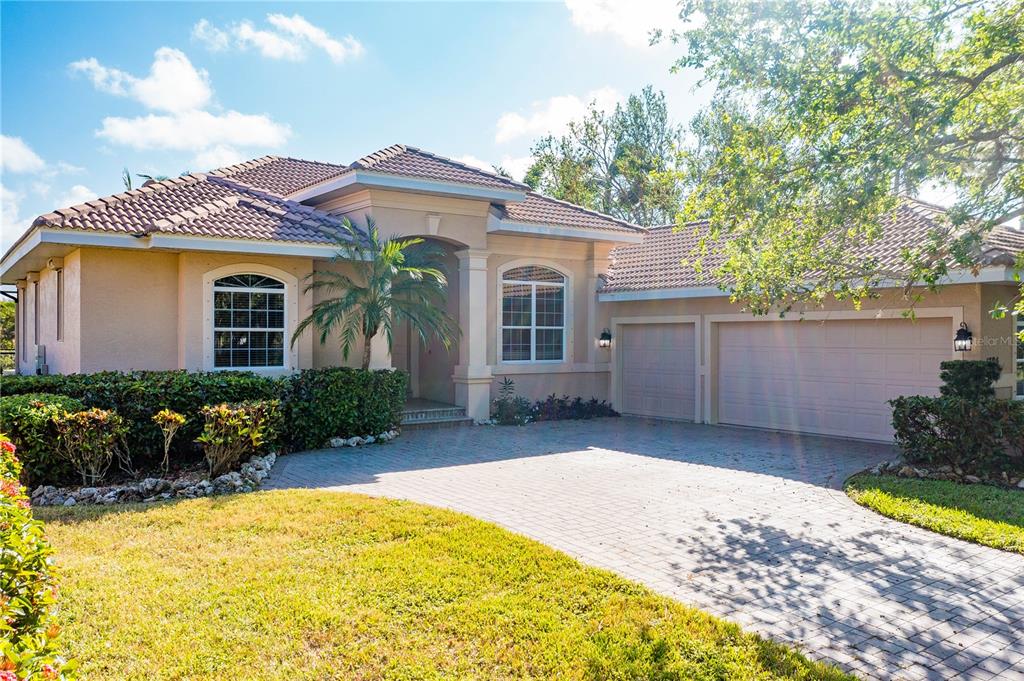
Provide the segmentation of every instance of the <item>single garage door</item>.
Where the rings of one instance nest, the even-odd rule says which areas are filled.
[[[952,319],[940,318],[911,321],[906,319],[755,322],[719,323],[718,386],[718,422],[724,423],[877,440],[892,440],[891,413],[887,400],[900,395],[938,394],[940,362],[951,358]]]
[[[628,324],[621,326],[619,342],[620,350],[619,375],[621,405],[616,406],[622,413],[663,418],[694,420],[695,408],[695,325],[691,323],[659,323],[655,324]]]

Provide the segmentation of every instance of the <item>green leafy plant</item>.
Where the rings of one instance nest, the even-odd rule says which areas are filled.
[[[517,395],[514,380],[508,377],[504,377],[498,389],[498,397],[491,402],[491,417],[500,425],[524,425],[532,419],[532,410],[530,402],[521,396]]]
[[[943,382],[940,391],[942,395],[973,400],[987,399],[995,397],[994,383],[999,379],[1002,370],[998,361],[993,358],[984,360],[955,360],[942,362],[940,366],[940,378]]]
[[[153,420],[160,430],[164,439],[164,456],[160,466],[165,473],[169,467],[169,456],[171,443],[175,434],[186,422],[186,418],[182,415],[169,409],[165,408],[153,415]]]
[[[56,445],[60,456],[69,461],[81,477],[83,485],[99,482],[103,478],[126,431],[123,419],[115,411],[92,408],[87,410],[72,412],[63,411],[53,416],[52,420],[57,436]]]
[[[382,331],[390,349],[393,341],[393,328],[404,320],[425,344],[431,338],[438,338],[447,349],[458,335],[458,327],[446,311],[447,280],[441,258],[443,252],[420,237],[382,239],[374,221],[368,217],[366,231],[358,229],[348,218],[344,219],[342,229],[332,233],[338,252],[333,261],[342,264],[352,272],[317,270],[309,276],[306,291],[319,291],[329,296],[314,305],[309,315],[299,323],[290,341],[293,345],[306,329],[314,327],[322,345],[334,331],[339,331],[342,353],[346,360],[358,338],[363,342],[362,369],[369,369],[372,338]]]
[[[373,435],[399,427],[407,390],[407,373],[390,370],[368,371],[341,367],[304,370],[290,378],[282,398],[284,405],[289,442],[294,449],[307,449],[325,446],[330,438]]]
[[[52,551],[45,538],[42,523],[33,518],[29,502],[19,481],[21,469],[16,446],[6,435],[0,433],[0,678],[29,679],[73,679],[75,663],[64,660],[56,651],[56,639],[60,630],[55,618],[57,587],[51,564]]]
[[[0,421],[20,453],[23,481],[30,486],[41,484],[60,484],[74,479],[74,469],[69,462],[59,456],[56,445],[57,435],[52,419],[60,413],[82,411],[86,407],[81,401],[67,396],[44,393],[29,393],[18,395],[8,395],[0,398]],[[4,377],[4,390],[8,388],[8,380],[15,377]]]
[[[275,400],[245,401],[238,404],[224,404],[204,406],[201,411],[204,419],[204,428],[197,440],[203,447],[211,477],[222,475],[232,469],[244,455],[256,454],[266,443],[276,439],[279,422],[279,402]]]
[[[593,398],[585,400],[580,397],[571,398],[566,395],[559,398],[552,394],[545,399],[537,402],[532,406],[532,417],[536,421],[571,420],[589,419],[604,417],[616,417],[620,415],[606,401]]]

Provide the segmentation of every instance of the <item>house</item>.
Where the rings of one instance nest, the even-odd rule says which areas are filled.
[[[420,235],[443,246],[450,274],[448,307],[463,333],[451,352],[400,329],[390,352],[382,338],[371,345],[372,366],[408,370],[413,396],[462,407],[473,419],[487,418],[490,398],[502,376],[514,378],[519,393],[534,399],[552,393],[608,398],[623,413],[885,440],[891,438],[887,399],[900,394],[936,392],[939,362],[960,355],[969,358],[998,357],[1005,369],[997,387],[1004,398],[1022,393],[1012,318],[993,320],[987,312],[995,301],[1014,297],[1012,257],[1024,248],[1024,234],[1002,229],[987,241],[977,273],[953,272],[951,283],[916,306],[916,322],[902,317],[901,301],[886,295],[857,310],[839,301],[794,317],[751,317],[681,264],[696,237],[692,230],[646,229],[536,193],[523,184],[409,146],[395,145],[345,165],[270,156],[209,172],[171,179],[41,216],[0,261],[0,281],[18,285],[17,364],[19,372],[92,372],[111,369],[249,370],[272,373],[344,364],[337,342],[318,343],[311,332],[290,345],[291,330],[318,299],[302,285],[311,271],[348,265],[330,261],[335,252],[322,230],[347,216],[360,225],[371,215],[384,234]],[[884,239],[870,245],[871,254],[885,259],[917,241],[933,224],[938,208],[907,201],[892,218]],[[974,333],[973,350],[954,354],[952,339],[962,322]],[[611,332],[610,348],[598,341],[604,329]],[[347,361],[357,363],[361,347]]]

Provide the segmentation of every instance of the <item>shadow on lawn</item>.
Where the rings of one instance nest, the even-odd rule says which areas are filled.
[[[81,504],[70,507],[56,506],[33,507],[33,516],[47,524],[65,524],[72,525],[85,522],[90,522],[107,516],[121,514],[137,514],[157,511],[189,501],[205,502],[207,509],[222,509],[252,494],[262,494],[261,490],[243,494],[229,494],[192,498],[181,497],[147,503],[112,504],[108,505],[92,504]]]
[[[782,528],[770,514],[754,519],[720,519],[708,513],[694,531],[704,539],[695,543],[691,537],[670,537],[691,559],[685,564],[701,566],[695,569],[674,563],[672,578],[681,589],[703,591],[706,596],[750,615],[742,624],[767,635],[798,643],[813,637],[810,649],[825,652],[828,647],[856,657],[867,654],[869,664],[885,663],[886,673],[916,665],[923,671],[930,663],[920,655],[927,649],[933,663],[955,655],[956,664],[973,665],[994,655],[990,646],[976,647],[978,641],[1006,644],[999,656],[1024,655],[1024,641],[1019,628],[1024,618],[1024,570],[1009,576],[1004,571],[978,571],[978,548],[931,538],[927,533],[889,529],[863,530],[841,543],[813,537],[813,523],[805,523],[807,533]],[[801,613],[802,619],[783,617],[781,613]],[[883,601],[888,605],[883,609],[872,607]],[[946,554],[937,562],[936,553]],[[822,633],[832,642],[822,641]],[[828,524],[840,530],[839,523]]]
[[[388,445],[297,452],[281,458],[267,483],[271,487],[329,487],[372,483],[385,473],[443,468],[582,451],[592,448],[607,449],[635,455],[779,477],[837,489],[849,475],[895,455],[894,448],[884,444],[743,428],[622,417],[577,421],[543,422],[520,427],[506,426],[480,427],[411,431]]]

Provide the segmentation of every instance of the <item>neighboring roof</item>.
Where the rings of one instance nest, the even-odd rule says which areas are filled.
[[[281,197],[286,197],[294,193],[345,173],[349,167],[330,163],[274,156],[265,156],[260,158],[211,171],[209,175],[226,177],[252,188],[275,194]]]
[[[355,161],[349,168],[378,172],[384,174],[419,178],[499,189],[526,191],[528,186],[505,177],[473,167],[457,161],[430,153],[414,147],[398,144],[380,150]]]
[[[496,207],[496,214],[500,219],[513,222],[543,225],[555,225],[590,230],[618,232],[631,234],[642,233],[644,229],[610,216],[530,191],[523,202],[512,202]]]
[[[694,222],[677,229],[675,225],[665,225],[648,229],[641,244],[620,246],[612,251],[612,265],[601,293],[648,291],[662,289],[710,288],[718,286],[712,274],[724,260],[720,250],[709,244],[708,253],[701,259],[702,275],[698,275],[692,266],[683,266],[682,261],[695,259],[694,251],[701,237],[707,233],[707,222]],[[945,211],[940,207],[907,198],[882,224],[882,236],[858,249],[853,249],[852,254],[864,258],[876,258],[880,267],[895,269],[900,265],[900,254],[903,249],[916,247],[922,244],[930,232],[938,226],[935,220]],[[1006,227],[999,227],[986,236],[979,264],[1010,264],[1017,253],[1024,252],[1024,232]]]
[[[252,189],[226,178],[195,174],[161,181],[150,181],[140,188],[49,213],[36,219],[32,227],[124,233],[140,236],[152,233],[308,243],[331,243],[332,239],[323,230],[341,226],[341,219],[309,207]]]

